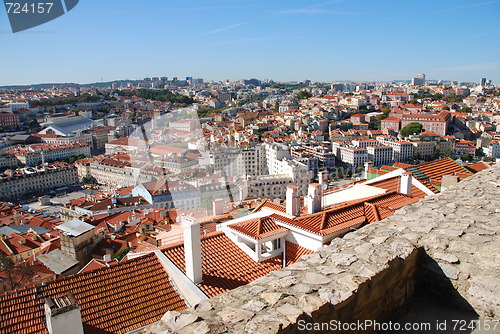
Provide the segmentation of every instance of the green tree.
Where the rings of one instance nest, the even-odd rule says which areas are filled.
[[[118,259],[116,260],[121,261],[130,250],[129,248],[124,248],[124,249],[117,253],[112,256],[113,259]]]
[[[443,156],[444,155],[446,157],[453,158],[453,152],[451,148],[447,148],[444,152]]]
[[[442,99],[446,101],[448,102],[459,103],[461,103],[463,100],[463,96],[459,95],[451,94],[447,96]]]
[[[466,154],[461,156],[461,160],[464,161],[471,162],[473,161],[473,157],[470,153],[466,153]]]
[[[416,122],[412,122],[404,127],[400,130],[400,133],[402,137],[407,137],[410,135],[422,132],[423,128],[423,125],[420,123]]]
[[[153,100],[155,101],[177,103],[189,105],[195,102],[195,100],[187,96],[174,93],[169,90],[162,90],[142,89],[137,90],[129,91],[119,91],[117,90],[113,92],[119,95],[127,97],[134,96],[145,99]]]
[[[379,121],[380,121],[389,117],[389,114],[391,110],[391,108],[386,106],[386,107],[381,108],[380,111],[383,113],[381,114],[376,116],[376,120]]]
[[[302,99],[306,99],[312,97],[312,94],[306,90],[301,90],[297,95],[297,99],[301,100]]]
[[[347,122],[348,123],[344,123],[339,126],[340,129],[344,131],[346,131],[352,128],[353,127],[353,123]]]

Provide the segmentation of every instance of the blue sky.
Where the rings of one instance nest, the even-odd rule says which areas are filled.
[[[419,73],[426,73],[427,78],[477,82],[481,76],[500,84],[500,0],[378,1],[346,0],[342,1],[312,0],[306,1],[286,0],[251,1],[235,0],[81,0],[78,6],[65,15],[51,22],[24,32],[12,34],[5,10],[0,7],[0,85],[24,84],[48,82],[75,82],[84,83],[122,79],[134,79],[152,76],[182,77],[191,76],[214,80],[252,78],[292,81],[379,80],[409,79]]]

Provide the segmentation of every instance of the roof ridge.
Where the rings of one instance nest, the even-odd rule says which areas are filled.
[[[268,200],[267,198],[263,200],[262,201],[252,212],[253,213],[258,212],[264,205]]]
[[[262,217],[258,219],[257,224],[257,235],[259,235],[263,234],[264,226],[265,222],[267,217]]]
[[[327,220],[327,212],[329,211],[323,211],[322,219],[320,221],[320,231],[325,229],[326,228]]]

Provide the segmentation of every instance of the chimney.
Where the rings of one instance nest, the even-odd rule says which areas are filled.
[[[66,293],[68,294],[58,298],[46,298],[44,306],[47,329],[50,334],[64,334],[69,332],[76,334],[84,334],[80,309],[74,296],[71,292]]]
[[[198,221],[192,217],[185,216],[183,219],[184,247],[185,257],[186,272],[186,276],[194,283],[198,283],[202,281],[202,265],[201,246],[200,229],[200,225]]]
[[[219,198],[214,200],[213,201],[213,215],[215,216],[222,215],[224,212],[224,203],[223,199]]]
[[[458,183],[459,181],[459,180],[458,176],[454,175],[444,175],[442,176],[441,185],[441,191],[443,191],[447,188]]]
[[[309,184],[307,199],[308,214],[318,213],[321,209],[321,205],[322,195],[321,185],[316,183],[312,183],[314,184]]]
[[[327,171],[321,171],[318,173],[318,177],[319,183],[321,186],[321,188],[323,191],[327,189],[328,187],[328,185],[329,175]]]
[[[374,167],[374,166],[373,162],[365,162],[364,167],[364,178],[367,179],[368,179],[368,170]]]
[[[412,174],[409,172],[405,172],[401,175],[400,180],[400,193],[408,195],[411,195],[412,191]]]
[[[295,216],[296,217],[300,215],[300,202],[299,187],[295,186],[289,186],[287,187],[286,196],[286,213],[291,216]]]

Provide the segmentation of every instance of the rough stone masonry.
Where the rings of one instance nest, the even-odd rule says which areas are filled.
[[[500,244],[499,239],[500,205],[500,166],[494,166],[462,181],[440,193],[398,210],[396,214],[382,221],[371,224],[337,239],[313,254],[305,256],[297,263],[282,270],[273,272],[247,285],[220,295],[183,312],[168,312],[159,322],[142,329],[139,333],[299,333],[297,322],[302,319],[317,322],[327,322],[332,319],[350,322],[367,319],[384,320],[396,312],[412,297],[417,279],[425,282],[431,290],[447,294],[454,303],[473,309],[481,319],[498,319],[500,315]]]

